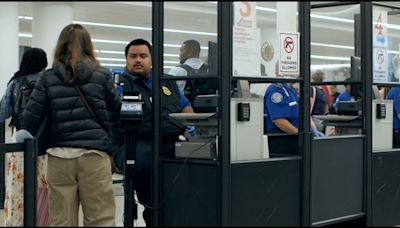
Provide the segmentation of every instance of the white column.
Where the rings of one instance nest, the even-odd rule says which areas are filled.
[[[5,89],[9,80],[13,75],[19,68],[19,41],[18,34],[19,30],[18,17],[18,6],[17,2],[0,2],[0,27],[2,31],[0,37],[0,59],[1,63],[0,72],[0,98],[4,95]]]
[[[32,2],[33,10],[32,33],[32,47],[38,47],[43,49],[47,53],[48,63],[48,68],[52,67],[54,56],[54,52],[59,35],[63,28],[69,24],[73,23],[73,13],[72,2]]]

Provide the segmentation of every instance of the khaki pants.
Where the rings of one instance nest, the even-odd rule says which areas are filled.
[[[109,156],[103,156],[93,153],[89,153],[77,158],[67,159],[55,157],[49,154],[48,161],[49,211],[52,226],[67,226],[78,227],[78,223],[79,203],[81,203],[84,216],[83,222],[85,226],[115,226],[115,202],[114,193],[112,187],[112,178],[110,160]]]

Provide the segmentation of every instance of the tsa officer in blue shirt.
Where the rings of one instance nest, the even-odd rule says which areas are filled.
[[[389,100],[393,100],[393,144],[393,148],[400,148],[400,118],[399,120],[400,112],[400,88],[398,87],[392,87],[388,93],[387,98]]]
[[[265,120],[264,133],[298,133],[299,123],[299,97],[295,89],[291,87],[286,83],[274,83],[269,86],[264,96],[264,114]],[[317,130],[314,123],[311,118],[311,131],[314,136],[323,136],[325,135]],[[279,76],[278,69],[279,66],[277,61],[275,72],[277,76]]]
[[[336,110],[337,108],[337,104],[342,101],[353,101],[356,99],[352,96],[351,95],[351,85],[349,84],[344,84],[345,88],[345,91],[339,94],[335,101],[333,105]],[[350,80],[349,78],[344,81],[347,82],[345,81],[350,81]]]
[[[153,210],[151,196],[151,183],[152,159],[153,150],[152,143],[153,129],[152,124],[153,120],[152,99],[153,76],[151,68],[152,64],[151,51],[151,46],[148,41],[141,39],[135,39],[128,44],[125,48],[126,66],[125,72],[121,75],[120,79],[124,84],[124,91],[131,90],[140,92],[143,102],[143,119],[138,133],[136,137],[136,152],[134,185],[139,202],[144,205],[143,217],[147,227],[152,226],[152,212]],[[179,89],[175,81],[169,80],[160,80],[161,92],[161,107],[162,129],[160,133],[162,140],[162,144],[160,150],[160,155],[169,156],[174,156],[175,142],[178,141],[180,135],[184,133],[186,127],[178,121],[168,116],[168,114],[180,112],[185,113],[194,113],[189,101]],[[130,188],[129,191],[134,191]]]

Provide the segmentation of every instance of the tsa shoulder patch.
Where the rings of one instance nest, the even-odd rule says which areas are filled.
[[[167,96],[170,96],[172,94],[168,87],[164,86],[162,86],[163,93]]]
[[[282,102],[283,98],[282,94],[278,92],[274,92],[271,96],[271,101],[274,103],[278,103]]]

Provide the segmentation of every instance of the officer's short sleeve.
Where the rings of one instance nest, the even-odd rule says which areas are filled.
[[[284,96],[285,95],[278,91],[273,91],[271,92],[266,94],[266,100],[265,102],[267,114],[269,115],[271,119],[284,118],[289,118],[290,116],[290,108]]]
[[[400,111],[400,92],[396,92],[398,93],[395,93],[394,98],[394,102],[393,100],[394,106],[395,113],[399,113]]]

